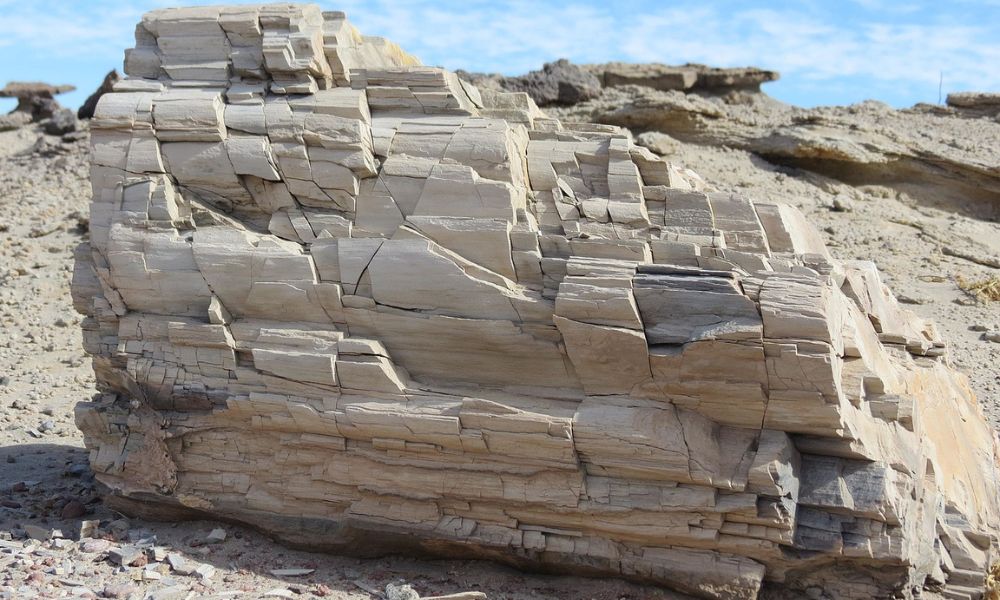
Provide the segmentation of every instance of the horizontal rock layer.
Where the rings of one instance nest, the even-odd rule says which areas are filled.
[[[566,126],[540,112],[525,94],[479,90],[441,69],[424,67],[389,41],[361,36],[340,14],[285,4],[155,11],[144,16],[125,62],[127,77],[100,99],[93,120],[91,243],[79,248],[73,290],[102,394],[76,410],[95,472],[116,504],[135,511],[151,504],[250,523],[293,543],[346,552],[408,551],[491,558],[527,567],[624,576],[714,598],[755,598],[765,585],[792,592],[817,585],[839,597],[906,596],[923,586],[971,597],[994,551],[998,492],[995,441],[962,377],[950,369],[934,327],[899,307],[871,262],[836,262],[797,209],[716,192],[695,174],[665,162],[612,126]]]

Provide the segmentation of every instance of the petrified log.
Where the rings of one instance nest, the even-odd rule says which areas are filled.
[[[951,369],[934,328],[899,306],[870,262],[837,262],[795,208],[712,191],[701,179],[632,144],[626,131],[606,126],[567,126],[544,116],[525,95],[479,91],[443,69],[427,67],[386,40],[360,36],[341,13],[322,13],[314,4],[161,10],[145,15],[124,64],[128,76],[100,99],[91,127],[93,144],[91,242],[79,250],[73,292],[103,396],[78,406],[77,419],[108,500],[135,511],[149,505],[246,522],[296,544],[354,553],[401,551],[494,558],[519,565],[654,581],[706,597],[753,599],[764,585],[795,591],[817,585],[836,597],[909,596],[922,586],[945,589],[955,598],[973,595],[994,550],[998,491],[995,440],[962,376]]]

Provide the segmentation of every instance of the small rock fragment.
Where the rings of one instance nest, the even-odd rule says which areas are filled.
[[[204,581],[212,578],[216,572],[215,567],[207,564],[201,564],[194,570],[194,574],[200,579]]]
[[[25,524],[23,527],[25,534],[31,539],[39,541],[48,541],[52,536],[52,530],[34,525],[30,524]]]
[[[105,598],[118,599],[122,599],[127,598],[137,591],[137,587],[133,584],[127,583],[113,583],[105,586],[103,590],[103,595]]]
[[[94,554],[108,551],[111,547],[111,542],[103,539],[86,539],[80,546],[81,553]]]
[[[835,212],[852,212],[854,208],[852,200],[846,196],[841,195],[835,197],[832,202],[831,210]]]
[[[220,528],[214,528],[203,541],[207,544],[211,544],[220,543],[225,541],[227,537],[227,533],[224,529]]]
[[[114,548],[109,551],[108,557],[112,563],[125,567],[130,566],[142,566],[138,563],[142,563],[145,558],[144,551],[135,546],[129,545],[118,548]]]
[[[385,593],[387,600],[420,600],[420,596],[409,584],[403,583],[395,584],[391,583],[387,585],[386,584]]]
[[[274,569],[269,572],[276,577],[291,577],[308,575],[314,572],[314,569],[299,569],[291,568],[289,569]]]
[[[130,524],[128,520],[124,519],[118,519],[108,524],[107,530],[115,540],[121,540],[127,537]]]
[[[84,520],[80,522],[79,535],[79,539],[92,538],[97,538],[99,535],[100,520]]]
[[[660,132],[650,131],[639,134],[636,138],[636,143],[662,156],[667,156],[676,153],[679,147],[679,142],[675,139],[667,134]]]
[[[44,131],[50,135],[63,135],[75,131],[78,121],[73,111],[63,108],[59,108],[45,123],[43,127]]]
[[[168,553],[166,556],[166,561],[174,572],[184,575],[188,575],[192,573],[195,567],[191,565],[180,555],[176,553]]]
[[[174,585],[152,591],[146,596],[145,600],[183,600],[187,598],[191,590],[187,586],[181,585]]]

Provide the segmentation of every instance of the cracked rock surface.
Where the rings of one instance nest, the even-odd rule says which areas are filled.
[[[900,305],[871,261],[836,259],[799,209],[723,191],[638,145],[617,126],[563,123],[543,113],[523,94],[478,90],[445,70],[423,66],[389,41],[360,36],[340,13],[322,13],[314,4],[158,10],[144,16],[125,64],[127,77],[100,99],[91,125],[93,194],[89,243],[79,246],[72,291],[101,395],[77,406],[76,419],[107,502],[127,512],[162,516],[216,516],[253,525],[295,545],[359,554],[403,551],[501,560],[522,567],[617,575],[714,599],[821,590],[835,597],[910,596],[923,587],[959,598],[976,596],[995,549],[998,495],[995,438],[964,378],[948,364],[946,344],[932,324]]]

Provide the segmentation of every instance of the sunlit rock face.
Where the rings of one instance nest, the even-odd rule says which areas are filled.
[[[155,10],[144,17],[125,62],[127,77],[100,100],[93,123],[91,242],[79,250],[73,292],[103,394],[76,410],[95,471],[111,502],[129,512],[212,516],[246,522],[301,546],[362,554],[392,551],[498,559],[520,566],[652,581],[707,598],[755,598],[763,587],[793,592],[816,586],[839,598],[914,594],[924,586],[972,596],[992,555],[998,492],[994,437],[963,379],[949,367],[934,328],[899,306],[871,262],[836,262],[797,209],[716,192],[696,175],[632,144],[628,132],[608,126],[566,126],[540,112],[525,94],[480,91],[445,70],[424,66],[389,41],[360,35],[340,13],[323,13],[316,5],[280,5]]]

